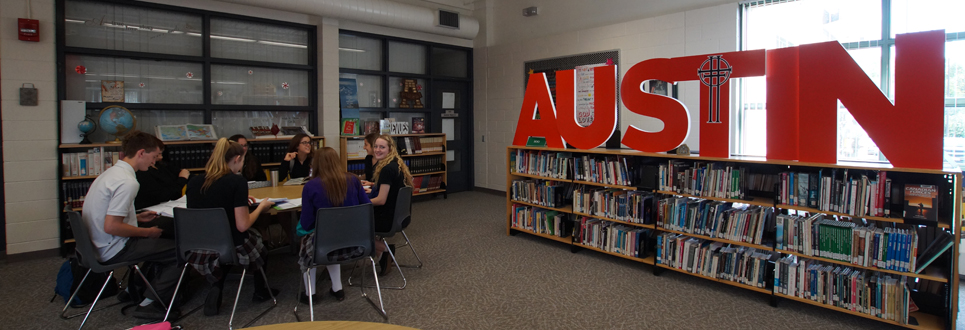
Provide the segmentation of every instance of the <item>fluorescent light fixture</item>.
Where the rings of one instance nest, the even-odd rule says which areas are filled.
[[[201,34],[200,33],[188,32],[189,33],[185,33],[190,36],[201,37]]]
[[[170,34],[183,34],[186,32],[175,30],[174,31],[170,31]]]
[[[152,28],[149,30],[153,32],[164,33],[168,33],[169,31],[170,30],[156,28]]]
[[[65,19],[65,22],[72,23],[76,23],[83,24],[87,22],[84,20],[69,19]]]
[[[362,49],[358,49],[350,48],[339,47],[340,52],[341,51],[358,52],[366,52],[366,51]]]
[[[243,82],[239,82],[225,81],[220,81],[216,82],[212,82],[216,84],[233,85],[244,85],[247,83]]]
[[[296,48],[307,48],[307,45],[294,44],[290,43],[277,42],[261,40],[257,43],[269,45],[280,46]]]
[[[210,38],[215,39],[244,42],[256,42],[256,40],[243,38],[229,37],[225,36],[211,35]]]

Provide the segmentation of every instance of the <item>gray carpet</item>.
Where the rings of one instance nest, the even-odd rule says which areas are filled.
[[[818,329],[873,329],[898,328],[886,324],[792,301],[783,301],[778,308],[769,307],[768,296],[670,271],[654,277],[650,266],[591,251],[571,253],[567,245],[529,235],[506,236],[504,197],[478,192],[466,192],[415,203],[409,235],[426,264],[423,269],[404,269],[409,282],[406,290],[383,290],[389,323],[424,329],[680,329],[774,329],[783,328]],[[56,272],[64,259],[48,258],[0,265],[0,327],[8,329],[65,329],[78,327],[80,319],[63,320],[58,317],[63,299],[49,304]],[[295,257],[285,254],[271,254],[269,280],[281,291],[279,306],[254,325],[295,322],[291,312],[300,281]],[[358,288],[346,287],[346,301],[338,302],[328,295],[315,309],[316,320],[347,320],[381,322],[381,318],[359,294]],[[199,312],[176,322],[189,329],[221,329],[227,326],[230,302],[238,281],[228,282],[221,316],[205,317]],[[137,319],[121,315],[118,306],[93,314],[88,322],[89,329],[126,329],[139,324]],[[267,303],[253,305],[250,301],[252,287],[246,283],[236,318],[236,328],[267,307]],[[390,284],[399,282],[398,271],[379,279]],[[399,253],[404,263],[415,259],[406,249]],[[186,307],[198,306],[202,299],[195,297]],[[320,281],[320,290],[327,290],[331,282]],[[351,267],[343,267],[346,277]],[[306,308],[299,311],[307,319]]]

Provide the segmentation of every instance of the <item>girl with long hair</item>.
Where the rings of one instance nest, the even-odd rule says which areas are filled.
[[[219,138],[205,169],[205,175],[194,176],[186,185],[187,208],[221,208],[225,210],[240,264],[247,267],[253,264],[264,269],[266,265],[266,251],[259,233],[249,229],[263,212],[267,210],[273,203],[267,199],[260,202],[254,210],[249,212],[249,201],[254,199],[248,195],[247,180],[239,174],[244,164],[245,150],[240,144]],[[220,307],[225,274],[229,269],[219,269],[216,253],[193,252],[189,258],[191,265],[208,280],[210,287],[204,305],[204,315],[217,315]],[[255,291],[252,300],[258,302],[269,300],[272,296],[277,295],[277,289],[269,289],[261,272],[255,272]]]
[[[347,172],[336,151],[329,147],[323,147],[316,152],[312,162],[312,178],[303,186],[302,199],[302,210],[301,217],[296,229],[296,234],[302,237],[299,262],[303,272],[311,265],[314,257],[314,243],[315,215],[318,209],[325,208],[351,206],[370,203],[359,179],[353,174]],[[332,288],[329,293],[341,301],[345,299],[341,281],[341,269],[339,264],[327,265],[328,273],[332,280]],[[337,261],[357,256],[362,253],[362,249],[353,247],[339,250],[328,255],[329,261]],[[316,269],[312,269],[309,273],[309,289],[313,302],[319,302],[315,287]],[[307,303],[307,296],[303,295],[300,300]],[[344,221],[357,221],[357,219],[340,219]]]
[[[290,142],[288,149],[283,161],[279,167],[279,180],[284,180],[296,178],[308,177],[311,173],[311,162],[314,149],[312,145],[311,137],[303,133],[301,133],[294,136]]]
[[[373,147],[374,155],[376,161],[372,182],[374,182],[372,191],[369,195],[374,206],[375,218],[375,232],[385,232],[391,230],[399,190],[404,186],[413,187],[413,178],[402,158],[398,155],[394,139],[387,135],[379,135]],[[383,275],[389,272],[387,256],[382,253],[390,248],[384,244],[378,243],[376,247]]]

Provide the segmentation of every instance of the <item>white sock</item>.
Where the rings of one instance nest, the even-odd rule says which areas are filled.
[[[317,268],[313,268],[309,270],[309,274],[310,292],[308,295],[315,294],[316,292],[316,272]]]
[[[332,281],[332,291],[336,292],[342,290],[341,276],[340,269],[340,264],[330,265],[326,266],[330,277]]]
[[[138,305],[143,307],[150,305],[153,301],[152,299],[148,298],[144,298],[140,304]]]

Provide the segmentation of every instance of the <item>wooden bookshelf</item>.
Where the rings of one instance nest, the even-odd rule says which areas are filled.
[[[510,227],[509,229],[519,232],[537,236],[564,243],[568,244],[572,244],[572,237],[561,237],[553,235],[538,233],[528,229],[516,227]]]
[[[399,138],[439,138],[441,142],[442,151],[438,152],[427,152],[411,154],[400,154],[399,156],[409,162],[424,158],[429,158],[434,159],[441,164],[442,171],[434,171],[426,173],[412,174],[413,177],[432,175],[441,175],[440,188],[419,192],[418,186],[414,189],[413,196],[438,194],[447,192],[446,188],[448,180],[447,164],[446,159],[446,139],[444,133],[429,133],[425,134],[413,134],[389,135],[397,139],[396,145],[399,146]],[[342,135],[339,140],[339,151],[343,164],[349,171],[357,174],[361,177],[364,171],[364,157],[349,157],[349,141],[357,141],[352,144],[363,143],[364,135]],[[364,153],[363,149],[360,153]]]
[[[571,213],[572,211],[572,205],[568,205],[560,208],[549,207],[527,202],[515,200],[511,200],[511,202],[515,204],[519,204],[536,207],[544,209],[550,210],[567,213]]]
[[[588,150],[508,146],[506,152],[506,167],[507,235],[514,231],[529,232],[518,228],[511,228],[513,203],[569,213],[573,217],[584,216],[611,222],[677,234],[704,240],[757,249],[761,251],[784,255],[793,255],[830,264],[845,266],[891,276],[903,276],[942,283],[949,283],[947,291],[941,294],[949,297],[950,304],[946,315],[933,315],[915,311],[909,314],[919,325],[908,325],[838,308],[813,301],[776,293],[772,288],[762,288],[722,279],[713,278],[655,263],[655,254],[642,259],[602,250],[573,240],[569,241],[543,235],[538,236],[570,244],[574,247],[600,252],[647,264],[654,265],[655,269],[667,269],[748,290],[770,295],[774,298],[786,298],[912,329],[945,329],[950,319],[953,323],[957,316],[959,279],[957,275],[959,242],[961,238],[961,230],[965,229],[962,223],[962,173],[956,168],[948,167],[942,170],[933,170],[894,168],[886,164],[869,164],[843,162],[836,164],[805,163],[786,161],[772,161],[757,157],[714,158],[695,155],[675,155],[663,153],[646,153],[624,149],[592,149]],[[955,237],[949,262],[937,262],[929,267],[921,274],[858,266],[845,262],[776,249],[767,242],[773,242],[775,233],[771,228],[764,232],[763,240],[766,244],[754,244],[667,229],[651,225],[642,225],[576,211],[570,208],[546,208],[534,203],[526,203],[512,200],[512,181],[527,178],[559,182],[566,184],[595,186],[629,191],[648,189],[638,183],[652,181],[630,176],[631,185],[614,185],[570,179],[561,179],[545,176],[515,172],[515,154],[516,150],[557,153],[579,157],[584,155],[614,156],[618,159],[627,158],[626,165],[641,164],[656,166],[671,160],[683,160],[697,162],[724,162],[750,174],[760,173],[769,174],[784,172],[817,173],[819,169],[831,168],[865,170],[886,170],[890,179],[897,183],[937,184],[939,191],[953,191],[952,203],[940,203],[942,214],[951,214],[951,219],[940,219],[939,224],[930,226],[952,233]],[[804,207],[782,204],[770,197],[750,196],[746,199],[723,198],[685,194],[653,188],[652,193],[698,199],[747,204],[774,209],[770,216],[775,217],[782,210],[792,210],[826,214],[850,218],[861,218],[882,223],[910,226],[901,218],[859,216]],[[629,174],[636,175],[650,172],[627,169]],[[574,166],[569,166],[570,173],[558,174],[573,178]],[[579,230],[579,223],[574,223],[574,231]],[[656,213],[657,202],[655,196],[653,208]],[[741,183],[746,180],[741,171]],[[740,187],[746,195],[748,190]],[[773,272],[770,265],[766,271]],[[651,182],[660,182],[658,177]],[[948,198],[947,193],[939,198]]]

